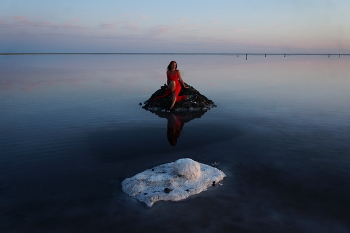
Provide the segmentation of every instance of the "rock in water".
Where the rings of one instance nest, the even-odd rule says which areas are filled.
[[[174,105],[174,111],[190,111],[207,110],[216,106],[214,102],[198,92],[196,89],[186,84],[184,84],[190,88],[182,88],[178,96],[186,95],[188,99],[178,102]],[[144,102],[144,106],[141,107],[151,111],[163,111],[169,108],[171,104],[171,94],[161,98],[159,98],[154,102],[153,99],[166,93],[167,85],[164,84],[161,88],[154,93],[148,100]]]
[[[201,173],[199,163],[191,159],[180,159],[176,161],[175,161],[173,165],[174,172],[178,174],[186,179],[195,179],[199,177]]]
[[[206,190],[207,188],[220,181],[226,176],[223,172],[216,168],[200,163],[188,158],[180,159],[176,161],[158,166],[140,173],[130,178],[125,179],[122,183],[122,188],[124,192],[151,207],[155,202],[163,200],[166,201],[177,201],[185,199],[190,196],[194,195]]]

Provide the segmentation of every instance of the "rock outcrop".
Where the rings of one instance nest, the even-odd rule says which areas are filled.
[[[124,192],[151,207],[155,202],[163,200],[164,201],[177,201],[185,199],[192,195],[194,195],[206,190],[209,187],[216,184],[224,178],[225,174],[218,169],[195,161],[186,157],[185,159],[180,159],[176,161],[158,166],[140,173],[130,178],[125,179],[122,183],[122,188]]]
[[[176,103],[173,108],[175,112],[184,111],[192,111],[207,110],[216,106],[214,102],[198,92],[195,88],[186,84],[190,88],[182,88],[178,96],[186,95],[188,99]],[[143,108],[147,110],[154,111],[164,111],[168,110],[168,109],[171,104],[171,95],[167,95],[166,97],[159,98],[154,102],[153,99],[166,93],[167,86],[165,83],[161,88],[154,93],[148,100],[144,102]]]

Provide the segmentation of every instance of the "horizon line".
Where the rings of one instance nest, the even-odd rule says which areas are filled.
[[[133,53],[121,52],[107,52],[109,53],[103,52],[58,52],[46,53],[37,52],[33,53],[0,53],[0,55],[4,56],[9,55],[256,55],[266,55],[264,56],[271,55],[275,56],[278,55],[290,56],[301,55],[307,55],[311,56],[320,55],[332,56],[336,55],[343,56],[349,56],[350,54],[344,53],[170,53],[165,52],[159,53],[150,53],[144,52],[146,53],[138,52]]]

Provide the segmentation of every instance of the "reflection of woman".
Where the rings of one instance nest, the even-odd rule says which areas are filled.
[[[177,140],[180,136],[180,134],[183,129],[185,123],[187,123],[196,118],[201,118],[201,117],[206,111],[207,110],[203,110],[201,111],[197,111],[189,113],[183,112],[174,113],[157,111],[159,112],[154,112],[158,117],[167,119],[167,136],[169,143],[173,146],[177,145]]]
[[[167,68],[167,82],[168,88],[165,94],[161,96],[154,98],[153,100],[154,102],[157,98],[164,97],[172,93],[172,100],[171,104],[169,108],[171,110],[176,102],[178,102],[186,99],[186,95],[179,96],[182,87],[187,88],[185,85],[180,72],[177,68],[177,64],[175,61],[171,61]]]
[[[171,114],[166,117],[168,121],[167,130],[167,136],[169,143],[173,146],[175,146],[177,144],[177,140],[179,137],[184,125],[184,122],[181,121],[181,117],[177,116],[173,114]]]

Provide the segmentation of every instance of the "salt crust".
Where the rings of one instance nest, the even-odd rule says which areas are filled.
[[[177,201],[182,200],[206,190],[206,189],[214,184],[216,184],[226,176],[223,172],[216,168],[200,163],[188,158],[176,160],[178,161],[165,164],[146,170],[130,178],[126,178],[122,183],[122,188],[124,192],[151,207],[155,202],[163,200],[166,201]]]

